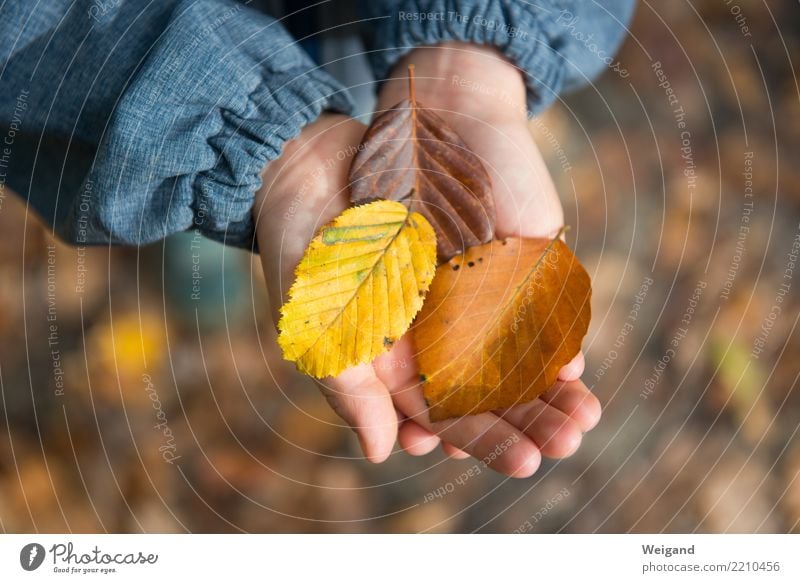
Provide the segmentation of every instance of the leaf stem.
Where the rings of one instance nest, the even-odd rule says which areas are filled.
[[[415,68],[414,64],[409,64],[408,67],[409,92],[409,98],[411,102],[415,102],[415,79],[414,72]]]

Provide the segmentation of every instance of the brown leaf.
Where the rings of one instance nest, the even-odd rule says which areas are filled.
[[[495,212],[489,175],[478,157],[468,149],[462,138],[435,113],[415,100],[412,65],[409,69],[409,97],[375,118],[366,133],[360,150],[354,159],[350,172],[351,200],[356,203],[382,198],[403,202],[426,217],[436,230],[439,260],[445,260],[469,247],[490,241],[494,234]]]
[[[554,384],[560,369],[578,353],[590,320],[591,283],[589,277],[577,259],[561,240],[509,238],[472,248],[439,267],[423,307],[412,328],[424,393],[432,421],[508,407],[533,400]]]

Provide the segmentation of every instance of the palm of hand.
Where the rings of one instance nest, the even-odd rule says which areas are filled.
[[[336,412],[357,432],[366,457],[375,463],[388,458],[398,437],[402,448],[413,455],[427,454],[441,442],[446,452],[453,457],[475,456],[497,471],[516,477],[530,476],[537,470],[542,456],[566,457],[578,448],[582,434],[596,425],[601,411],[598,401],[578,379],[583,369],[582,356],[562,370],[560,383],[537,400],[504,410],[430,424],[414,360],[413,347],[407,335],[370,365],[361,365],[320,383],[324,394]],[[268,168],[263,189],[267,191],[261,212],[265,219],[258,221],[258,233],[274,314],[292,281],[294,269],[317,229],[348,207],[347,176],[350,159],[339,154],[358,145],[365,128],[354,121],[335,116],[313,138],[282,157],[282,164]],[[449,120],[486,165],[495,186],[498,236],[552,236],[563,223],[561,207],[541,157],[525,125],[484,124],[474,121]],[[498,444],[505,442],[512,445],[501,455],[492,454]],[[305,194],[298,203],[298,183]]]

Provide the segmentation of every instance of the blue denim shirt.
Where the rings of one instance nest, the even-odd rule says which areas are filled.
[[[0,201],[7,187],[24,197],[60,237],[77,244],[144,244],[191,228],[224,243],[251,248],[254,232],[251,209],[263,166],[281,154],[283,144],[326,110],[349,113],[352,105],[344,88],[314,63],[278,21],[245,4],[226,0],[52,0],[43,2],[9,0],[0,7]],[[377,79],[383,78],[398,58],[415,47],[455,40],[496,46],[526,74],[530,110],[536,113],[552,102],[561,91],[578,86],[599,73],[619,45],[633,9],[633,0],[535,0],[363,0],[361,7],[369,38],[369,57]]]

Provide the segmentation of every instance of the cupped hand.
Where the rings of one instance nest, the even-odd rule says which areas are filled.
[[[414,64],[416,98],[419,104],[435,111],[459,134],[474,153],[481,158],[491,176],[496,210],[496,237],[554,237],[564,224],[563,210],[548,170],[530,131],[522,73],[491,48],[459,43],[416,49],[400,61],[381,90],[376,111],[386,110],[408,96],[407,65]],[[510,475],[529,475],[537,468],[541,457],[567,457],[577,449],[584,433],[596,425],[602,412],[599,402],[580,379],[584,366],[584,355],[580,354],[561,370],[558,383],[537,400],[502,411],[481,414],[443,423],[429,424],[416,377],[410,372],[402,380],[395,378],[388,384],[396,405],[406,418],[399,429],[399,440],[405,450],[413,454],[425,454],[443,441],[445,451],[456,458],[467,453],[484,460],[501,443],[515,443],[497,461],[495,468]],[[381,359],[383,368],[392,368],[394,359],[412,359],[410,348],[403,344]]]
[[[294,272],[311,240],[322,226],[331,221],[349,206],[348,171],[366,128],[363,124],[343,115],[323,114],[319,119],[305,127],[297,138],[287,143],[280,157],[267,165],[262,177],[262,188],[257,192],[254,213],[256,233],[274,321],[278,323],[280,306],[285,302],[294,278]],[[322,379],[319,384],[330,405],[358,435],[364,455],[372,462],[381,462],[390,455],[397,438],[398,418],[389,391],[377,375],[373,365],[365,364],[347,370],[335,378]]]
[[[565,457],[576,451],[583,433],[595,426],[600,416],[600,404],[579,379],[584,367],[581,355],[563,369],[555,386],[535,401],[504,410],[430,424],[422,394],[412,346],[407,336],[374,362],[349,369],[337,377],[320,380],[322,391],[335,411],[355,430],[367,460],[380,463],[390,455],[398,436],[401,447],[412,455],[424,455],[441,444],[448,455],[459,458],[473,456],[499,472],[516,477],[528,477],[537,470],[542,456]],[[414,62],[417,72],[417,98],[425,105],[435,109],[458,131],[473,151],[484,160],[493,180],[497,214],[497,236],[552,237],[563,224],[562,208],[544,163],[527,128],[521,75],[491,50],[468,45],[415,50],[396,69],[398,79],[384,83],[377,110],[386,109],[406,97],[405,63]],[[288,143],[282,155],[266,167],[254,210],[258,242],[275,320],[292,282],[294,270],[315,232],[349,206],[347,173],[366,127],[354,120],[327,113]],[[467,80],[471,74],[484,83],[503,84],[503,104],[487,108],[487,94],[464,93],[463,85],[451,86],[453,74]],[[492,75],[486,75],[487,58],[492,63]]]

